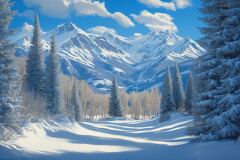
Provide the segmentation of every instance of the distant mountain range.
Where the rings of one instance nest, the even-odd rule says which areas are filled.
[[[96,34],[85,32],[73,23],[68,23],[59,25],[51,31],[42,34],[42,42],[45,53],[48,53],[50,46],[50,37],[55,32],[58,49],[58,52],[61,58],[61,68],[64,74],[72,75],[85,80],[94,88],[98,91],[107,91],[111,83],[111,79],[115,76],[119,85],[129,91],[134,90],[140,91],[146,89],[148,89],[157,85],[161,85],[164,76],[164,72],[167,65],[171,66],[177,62],[180,66],[184,79],[190,68],[192,68],[193,61],[206,52],[203,48],[190,38],[184,38],[179,36],[174,33],[168,31],[156,32],[151,32],[145,35],[134,37],[123,37],[113,33],[107,32],[100,34]],[[14,40],[17,44],[16,56],[26,56],[30,46],[31,35],[28,33],[20,33]]]

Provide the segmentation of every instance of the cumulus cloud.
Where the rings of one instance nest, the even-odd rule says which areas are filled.
[[[142,34],[140,33],[134,33],[134,35],[133,36],[137,38],[142,36]]]
[[[74,13],[79,16],[98,16],[107,18],[111,18],[116,21],[121,25],[125,27],[130,27],[134,26],[134,23],[126,16],[123,13],[119,12],[112,13],[108,11],[106,7],[104,2],[102,2],[94,0],[51,0],[51,3],[49,3],[49,0],[24,0],[25,4],[30,7],[35,6],[39,7],[41,12],[49,16],[59,18],[65,18]]]
[[[106,32],[108,32],[112,33],[117,34],[116,30],[114,30],[114,29],[102,26],[98,26],[90,28],[87,30],[92,33],[99,34],[100,35]]]
[[[25,22],[23,26],[23,31],[28,33],[32,33],[34,27],[32,26],[34,25],[31,25]]]
[[[191,0],[174,0],[175,4],[176,4],[177,8],[183,9],[188,7],[192,5],[192,4]]]
[[[188,7],[191,6],[191,0],[173,0],[169,2],[165,2],[162,0],[137,0],[141,3],[144,4],[149,7],[158,8],[164,8],[168,10],[171,10],[176,11],[176,9],[183,9]]]
[[[108,11],[105,6],[104,2],[100,3],[102,2],[97,1],[81,0],[74,0],[73,3],[74,9],[75,9],[77,14],[80,15],[95,15],[103,17],[110,17],[111,14]]]
[[[95,15],[103,17],[108,17],[113,19],[119,23],[121,25],[125,27],[130,27],[135,26],[133,22],[126,16],[123,13],[119,12],[111,13],[106,9],[105,4],[104,2],[95,1],[83,0],[75,0],[73,1],[75,10],[78,15]]]
[[[110,16],[114,19],[120,24],[125,27],[132,27],[136,25],[130,20],[132,19],[130,19],[126,16],[120,12],[116,12],[114,13]]]
[[[75,9],[77,14],[80,15],[96,15],[98,16],[111,18],[118,22],[121,25],[125,27],[130,27],[135,26],[133,22],[126,16],[123,13],[119,12],[111,13],[106,9],[105,4],[104,2],[85,0],[75,0],[73,1],[74,5],[73,5]]]
[[[161,31],[168,30],[174,32],[176,32],[178,30],[176,25],[174,24],[173,19],[171,16],[165,13],[161,13],[159,12],[155,13],[151,13],[146,10],[143,10],[140,14],[140,15],[131,14],[131,15],[135,20],[137,22],[141,24],[144,24],[149,30],[154,31]]]
[[[25,34],[28,35],[32,35],[33,29],[34,29],[33,25],[29,24],[28,24],[26,21],[23,25],[21,32],[22,33],[25,35]],[[46,33],[41,29],[40,33],[41,31],[41,35],[42,34]]]
[[[65,18],[69,16],[70,10],[71,0],[51,0],[51,2],[48,1],[50,0],[24,0],[24,3],[29,7],[34,7],[32,6],[39,7],[41,12],[49,16],[59,18]]]
[[[176,9],[175,4],[172,2],[164,2],[161,0],[138,0],[139,2],[146,5],[150,7],[159,8],[164,8],[166,9],[175,11]]]

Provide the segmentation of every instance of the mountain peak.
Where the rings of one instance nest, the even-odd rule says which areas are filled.
[[[153,31],[148,33],[147,35],[150,37],[174,37],[179,38],[179,36],[175,33],[168,30],[164,31]]]
[[[78,28],[74,23],[70,22],[62,24],[61,24],[57,26],[57,28],[62,30],[67,31],[77,30]]]
[[[104,32],[103,36],[106,37],[110,37],[119,39],[123,40],[127,39],[126,38],[115,33],[109,32]]]
[[[148,33],[145,37],[146,37],[145,41],[150,42],[156,44],[165,44],[172,45],[183,39],[183,38],[177,35],[176,33],[166,30],[167,31],[153,31]]]
[[[148,35],[155,36],[169,35],[175,34],[175,33],[168,30],[163,30],[165,31],[152,31],[148,33]]]
[[[56,29],[54,29],[55,34],[58,35],[63,34],[69,32],[75,32],[83,34],[86,34],[85,31],[84,31],[81,29],[75,24],[71,22],[67,22],[69,23],[64,23],[60,25],[57,26]]]

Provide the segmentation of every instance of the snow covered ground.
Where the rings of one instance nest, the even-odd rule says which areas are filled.
[[[195,143],[189,142],[191,138],[185,134],[186,127],[191,123],[191,118],[176,115],[170,121],[159,124],[157,119],[149,120],[125,120],[121,119],[95,122],[82,122],[81,124],[73,123],[65,119],[58,121],[44,121],[37,123],[31,123],[25,126],[24,129],[23,135],[16,140],[5,143],[1,142],[0,145],[0,159],[25,159],[48,159],[81,160],[167,160],[240,160],[240,142],[226,141],[217,142]]]

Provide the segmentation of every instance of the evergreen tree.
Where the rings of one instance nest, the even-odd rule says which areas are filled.
[[[118,89],[115,78],[113,78],[112,82],[111,95],[109,101],[109,115],[113,117],[121,117],[122,115],[122,113],[119,100],[118,93]]]
[[[15,107],[21,106],[21,98],[19,93],[20,89],[19,84],[20,81],[17,69],[16,70],[14,44],[13,44],[9,42],[9,38],[12,33],[13,32],[8,29],[10,23],[12,19],[13,13],[10,8],[11,5],[9,0],[0,0],[0,124],[7,126],[15,125],[13,124],[16,122],[16,118],[13,117],[17,116],[13,114],[13,111]]]
[[[44,94],[46,88],[44,87],[46,84],[44,69],[44,56],[42,48],[42,46],[40,38],[40,26],[38,16],[37,14],[35,17],[34,25],[33,36],[31,40],[31,45],[27,61],[26,68],[26,82],[27,88],[35,94],[42,96],[46,96]]]
[[[209,119],[209,124],[211,128],[206,135],[206,139],[237,139],[240,135],[240,74],[239,76],[240,70],[240,26],[240,1],[229,0],[227,1],[218,2],[219,15],[222,21],[221,22],[220,34],[223,43],[216,48],[215,52],[217,53],[218,59],[220,59],[222,63],[221,69],[225,71],[221,75],[221,86],[219,89],[222,93],[222,97],[218,102],[218,106],[215,111],[215,115],[213,119]]]
[[[72,107],[74,110],[74,117],[77,122],[81,121],[82,117],[81,110],[80,100],[79,93],[76,83],[76,81],[72,89],[71,105],[74,107]]]
[[[184,111],[185,108],[184,105],[185,96],[183,88],[182,79],[179,69],[177,64],[176,63],[174,67],[173,82],[173,96],[175,107],[177,111]]]
[[[186,94],[185,105],[185,109],[187,113],[191,114],[193,99],[195,95],[194,87],[193,84],[193,80],[192,73],[189,73],[188,83],[187,85]]]
[[[239,46],[240,42],[240,17],[239,19],[240,11],[240,2],[233,0],[225,1],[211,0],[203,0],[203,7],[200,11],[206,16],[202,18],[203,22],[207,24],[207,26],[201,30],[204,35],[202,40],[207,48],[209,54],[201,58],[197,66],[198,94],[193,107],[194,121],[194,125],[191,129],[194,135],[202,135],[198,137],[205,140],[212,140],[230,138],[238,138],[240,134],[240,95],[239,90],[240,86],[239,69],[240,60],[239,56],[240,48]]]
[[[195,79],[197,80],[197,91],[198,93],[195,101],[192,107],[192,114],[194,117],[194,127],[190,128],[191,133],[198,136],[202,135],[204,133],[208,132],[210,128],[208,120],[209,119],[213,118],[215,109],[218,107],[218,101],[221,99],[222,95],[221,90],[218,89],[221,87],[220,76],[222,74],[220,61],[215,57],[211,55],[206,55],[202,57],[201,57],[199,61],[196,66],[196,75]]]
[[[61,88],[60,85],[60,74],[59,70],[60,70],[59,62],[59,58],[56,52],[56,47],[55,38],[53,34],[51,42],[51,47],[48,59],[48,62],[46,66],[47,82],[48,87],[46,88],[47,92],[47,107],[50,114],[55,115],[59,113],[62,106]]]
[[[165,80],[163,85],[163,89],[161,101],[160,110],[160,121],[164,121],[170,119],[170,113],[174,110],[173,93],[172,86],[172,82],[171,75],[169,67],[167,67],[166,70]]]

